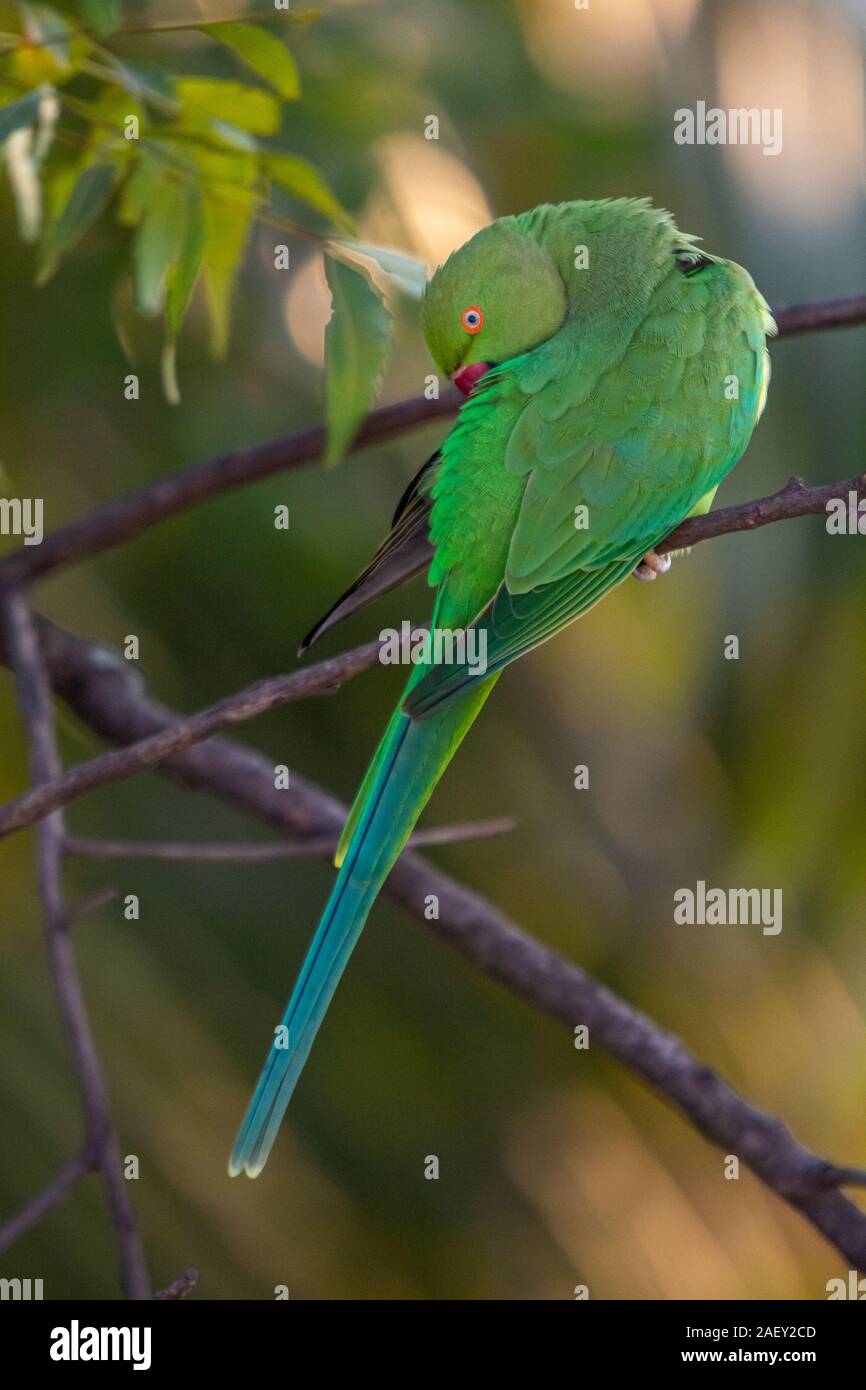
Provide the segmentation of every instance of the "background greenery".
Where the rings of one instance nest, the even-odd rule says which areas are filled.
[[[299,1298],[567,1299],[582,1281],[596,1298],[822,1297],[839,1257],[748,1175],[725,1182],[722,1158],[600,1052],[576,1053],[567,1033],[487,982],[382,900],[334,1004],[266,1173],[254,1183],[227,1180],[225,1161],[266,1044],[331,879],[320,863],[255,866],[74,863],[67,870],[71,897],[110,882],[142,899],[138,924],[111,907],[76,928],[79,957],[124,1151],[142,1160],[134,1195],[157,1287],[194,1264],[202,1297],[269,1298],[282,1282]],[[510,838],[434,851],[436,859],[658,1019],[821,1153],[862,1164],[866,1073],[866,719],[866,540],[829,537],[817,518],[703,545],[657,585],[627,584],[581,624],[510,671],[438,793],[426,822],[513,812],[521,826]],[[304,94],[282,114],[282,146],[312,161],[367,240],[388,243],[434,264],[490,216],[561,198],[650,194],[715,250],[745,263],[774,304],[862,292],[866,281],[865,10],[856,0],[611,0],[579,13],[569,0],[330,3],[311,25],[268,24],[295,53]],[[292,270],[274,271],[275,226],[256,224],[242,262],[228,357],[210,357],[204,295],[196,290],[178,350],[182,404],[168,405],[159,381],[164,330],[134,312],[128,231],[103,217],[44,288],[32,288],[38,253],[20,241],[8,182],[2,182],[0,453],[8,495],[44,496],[49,526],[185,464],[322,419],[321,338],[328,305],[317,246],[290,238]],[[40,588],[42,610],[79,633],[113,644],[139,633],[142,670],[156,695],[186,711],[293,663],[297,640],[372,552],[407,479],[444,432],[439,425],[348,460],[337,473],[298,472],[218,500]],[[0,1212],[15,1211],[80,1144],[80,1114],[42,955],[29,834],[1,843]],[[812,483],[846,477],[864,467],[866,334],[862,329],[784,341],[773,350],[774,380],[764,421],[721,502],[774,491],[795,471]],[[394,672],[356,679],[335,697],[290,708],[242,731],[270,756],[350,798],[396,694]],[[0,1276],[44,1277],[46,1296],[114,1297],[115,1260],[101,1192],[91,1180],[0,1261]],[[251,838],[251,826],[225,809],[150,776],[97,793],[70,812],[75,832],[147,838]],[[697,102],[783,108],[784,152],[674,145],[673,110]],[[783,888],[784,932],[673,925],[673,892],[702,878],[715,885]],[[108,42],[127,60],[210,77],[238,76],[231,55],[200,34],[119,35]],[[383,400],[418,392],[430,368],[411,301],[402,299]],[[26,757],[8,674],[0,673],[0,792],[5,800],[26,785]],[[427,609],[421,584],[332,636],[330,651]],[[179,18],[178,0],[125,4],[125,24]],[[94,738],[64,715],[64,753],[71,762],[96,752]],[[283,215],[320,230],[328,223],[284,193]],[[235,18],[241,7],[209,0],[195,14]],[[590,764],[590,790],[572,790],[574,764]],[[291,530],[273,529],[275,504],[291,506]],[[138,372],[142,398],[124,400],[123,377]],[[440,1181],[423,1179],[424,1156],[439,1155]],[[728,633],[740,636],[740,661],[722,658]],[[440,117],[439,142],[422,138],[429,113]],[[0,30],[19,27],[4,3]]]

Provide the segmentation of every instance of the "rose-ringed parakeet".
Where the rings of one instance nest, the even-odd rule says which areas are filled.
[[[686,516],[707,509],[720,482],[741,456],[764,406],[769,377],[766,337],[775,331],[768,307],[743,267],[697,250],[694,237],[679,232],[670,215],[643,200],[575,201],[498,219],[477,234],[434,273],[425,294],[422,325],[436,366],[468,394],[457,420],[438,452],[423,467],[399,504],[391,533],[364,573],[308,640],[407,573],[427,564],[435,591],[434,630],[477,628],[486,634],[486,672],[463,662],[415,665],[348,817],[336,859],[339,873],[269,1054],[231,1156],[230,1173],[260,1173],[331,998],[380,888],[453,754],[486,700],[502,668],[579,617],[634,571],[651,578],[664,567],[654,549]]]

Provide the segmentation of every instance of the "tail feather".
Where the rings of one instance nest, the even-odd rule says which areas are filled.
[[[228,1172],[256,1177],[264,1166],[283,1117],[327,1009],[379,891],[444,770],[487,697],[496,679],[492,677],[421,724],[398,711],[390,722],[347,824],[350,836],[335,885],[308,952],[233,1149]]]

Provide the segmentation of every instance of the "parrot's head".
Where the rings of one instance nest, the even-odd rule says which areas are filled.
[[[466,394],[486,370],[534,348],[557,332],[567,312],[566,287],[549,253],[520,229],[515,219],[505,217],[484,228],[456,252],[435,272],[427,287],[421,316],[428,347],[439,371],[451,378]]]

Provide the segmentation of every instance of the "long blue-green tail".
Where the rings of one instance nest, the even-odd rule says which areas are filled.
[[[409,718],[397,707],[351,812],[337,858],[340,870],[261,1074],[230,1158],[229,1173],[258,1176],[265,1164],[283,1116],[341,976],[380,889],[443,772],[495,683],[495,676],[442,707],[434,716],[420,723]],[[410,681],[410,687],[422,672],[417,670]]]

